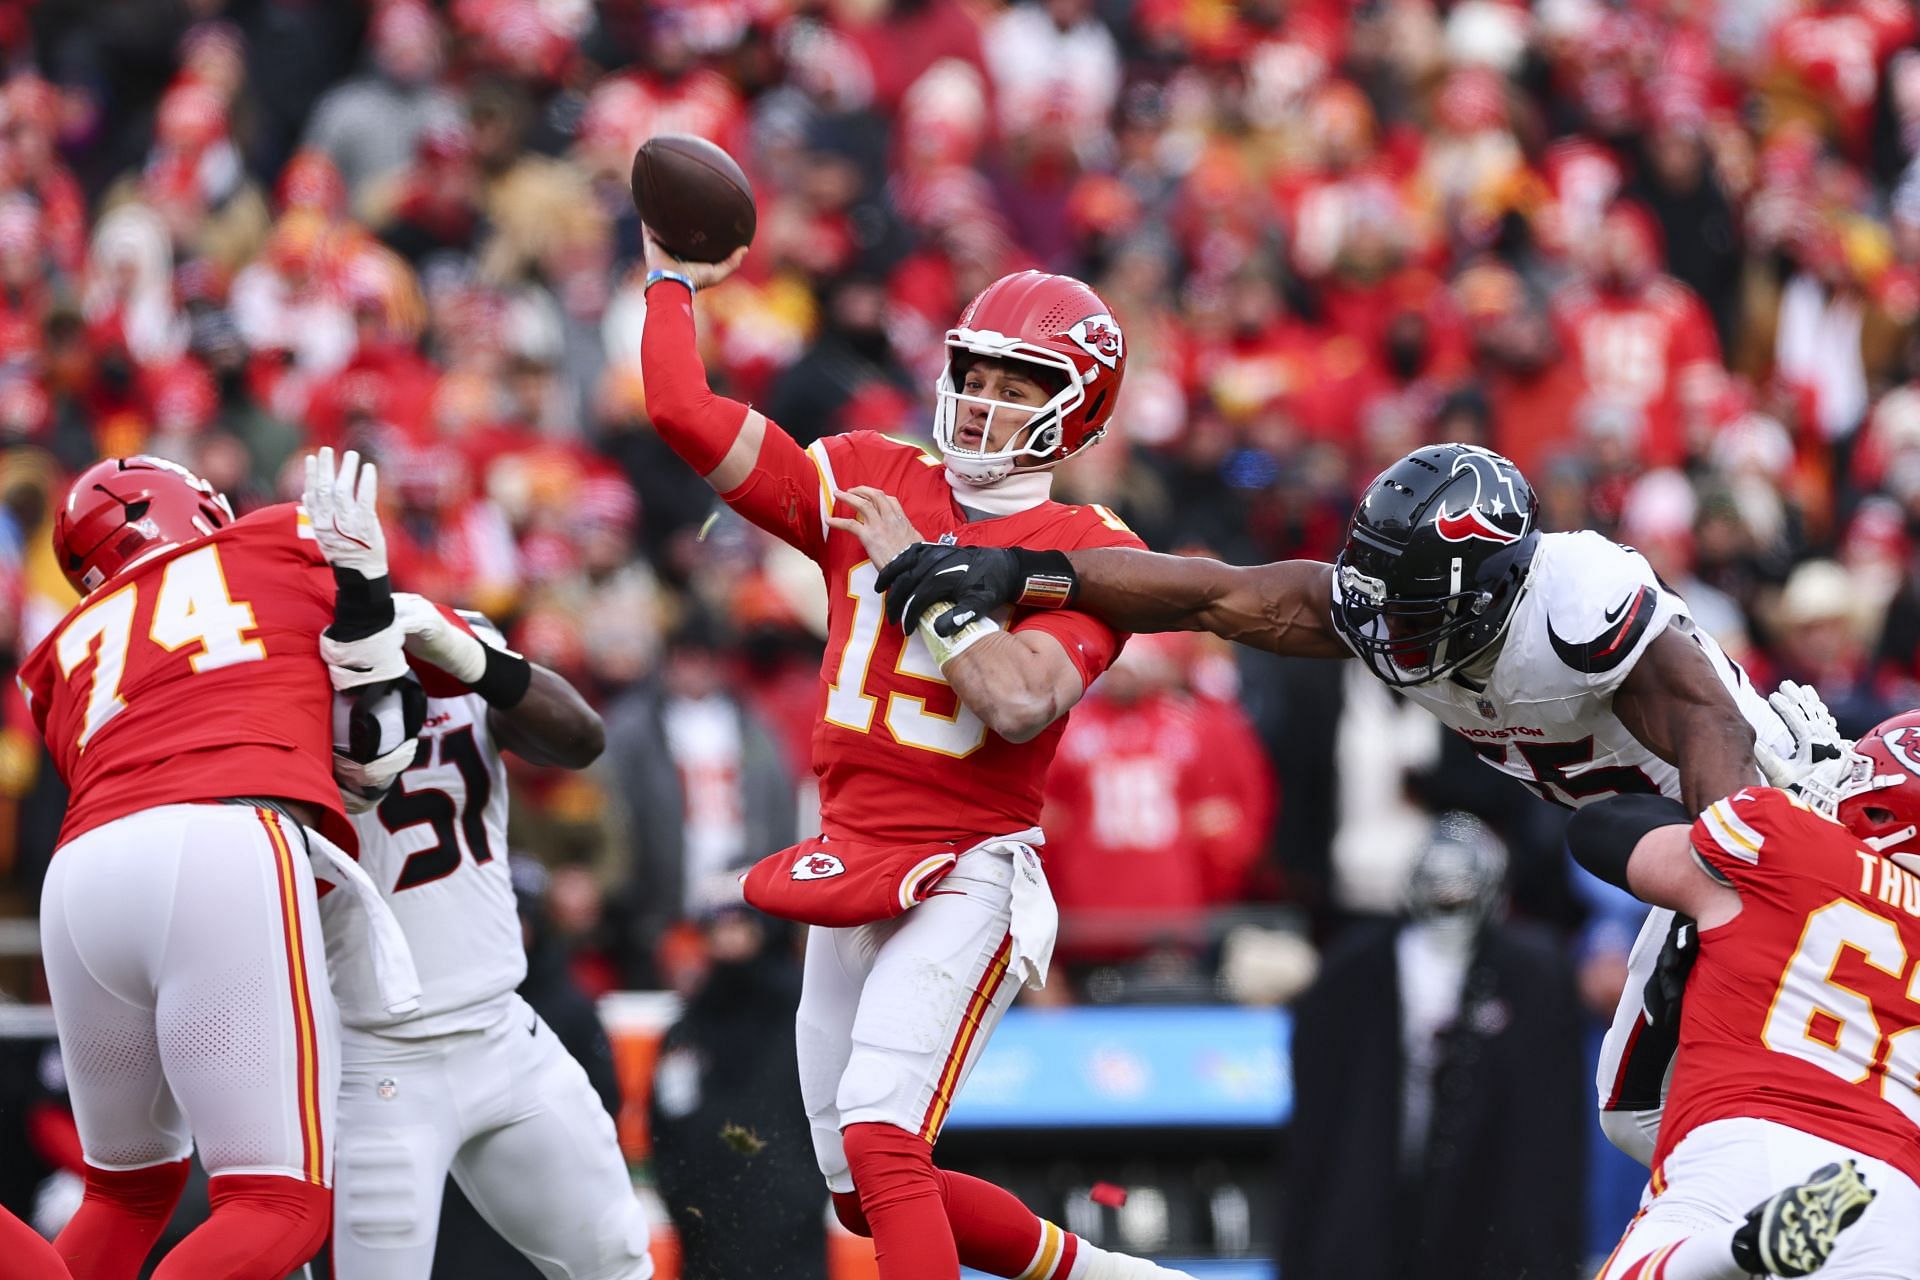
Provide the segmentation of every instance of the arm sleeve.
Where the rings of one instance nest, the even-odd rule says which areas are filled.
[[[648,414],[661,438],[703,478],[712,472],[726,456],[750,410],[747,405],[715,394],[708,384],[696,347],[690,294],[677,284],[665,283],[649,291],[642,343],[642,367]],[[769,418],[758,458],[748,480],[720,497],[748,520],[817,559],[824,547],[831,486],[824,464],[825,450],[807,451]]]

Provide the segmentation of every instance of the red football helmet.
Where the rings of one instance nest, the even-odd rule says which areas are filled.
[[[199,538],[231,523],[235,517],[227,499],[207,482],[177,464],[155,457],[108,458],[92,465],[75,480],[56,515],[53,536],[54,551],[65,576],[82,595],[89,594],[136,559],[147,554]]]
[[[1100,439],[1111,417],[1124,374],[1126,353],[1123,332],[1104,303],[1089,287],[1074,278],[1028,270],[1000,278],[975,297],[946,336],[947,361],[936,384],[935,441],[953,472],[977,484],[991,483],[1009,474],[1022,459],[1039,468],[1057,464]],[[1000,449],[988,449],[994,412],[1009,407],[1003,402],[962,392],[967,367],[978,357],[1018,360],[1042,367],[1045,384],[1064,383]],[[961,446],[956,439],[963,404],[986,405],[989,416],[978,447]]]
[[[1920,709],[1903,712],[1879,724],[1856,742],[1844,763],[1847,770],[1837,785],[1804,788],[1815,807],[1830,814],[1864,844],[1910,870],[1920,871],[1920,713]]]

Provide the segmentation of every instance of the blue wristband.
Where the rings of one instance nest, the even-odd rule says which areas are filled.
[[[659,281],[666,280],[676,282],[686,287],[690,293],[697,292],[697,286],[687,275],[678,272],[662,269],[654,269],[647,273],[643,287],[643,293]]]

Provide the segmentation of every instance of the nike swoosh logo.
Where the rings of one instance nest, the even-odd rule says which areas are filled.
[[[536,1036],[539,1024],[537,1016],[534,1021],[528,1025],[527,1032],[530,1037]]]
[[[1607,615],[1609,621],[1621,613],[1626,614],[1619,623],[1585,644],[1566,641],[1554,631],[1550,617],[1547,626],[1550,643],[1558,656],[1570,668],[1588,674],[1601,674],[1615,669],[1634,651],[1656,612],[1652,605],[1655,596],[1643,585],[1617,610]]]
[[[1639,596],[1637,591],[1635,595],[1631,595],[1614,608],[1605,612],[1604,617],[1609,624],[1615,622],[1623,611]]]

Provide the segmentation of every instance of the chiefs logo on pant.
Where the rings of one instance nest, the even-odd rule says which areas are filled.
[[[800,881],[823,879],[842,875],[847,868],[837,856],[816,851],[802,856],[794,864],[790,873],[793,880]]]

